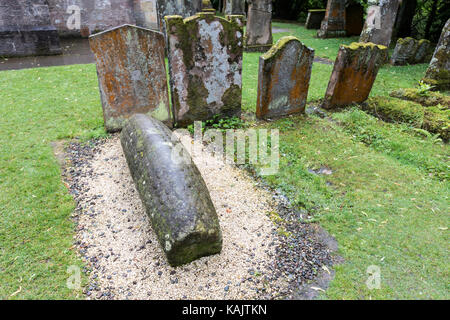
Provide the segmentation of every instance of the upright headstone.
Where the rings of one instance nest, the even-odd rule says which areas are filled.
[[[415,64],[423,62],[426,56],[430,43],[428,40],[423,39],[418,41],[412,38],[408,37],[406,38],[399,38],[397,42],[393,53],[390,62],[393,65],[398,65]]]
[[[35,55],[46,55],[61,54],[62,52],[57,31],[55,27],[51,25],[49,8],[46,0],[2,0],[0,4],[0,56],[9,57]]]
[[[209,13],[200,13],[184,20],[181,16],[166,16],[168,52],[172,99],[172,105],[175,122],[182,127],[197,121],[211,119],[214,115],[229,116],[239,116],[241,112],[242,84],[243,30],[236,23]]]
[[[167,16],[177,15],[185,18],[193,16],[197,13],[202,11],[202,7],[203,5],[202,0],[158,0],[158,12],[160,20],[160,31],[165,32],[165,21],[164,17]]]
[[[307,99],[312,66],[314,58],[314,50],[305,46],[296,38],[292,36],[288,36],[282,38],[266,53],[260,57],[259,66],[258,91],[256,113],[258,118],[267,118],[284,116],[292,114],[304,112]]]
[[[139,26],[156,30],[158,30],[159,26],[159,20],[158,11],[157,0],[135,0],[134,9],[134,13],[136,20],[136,24]]]
[[[317,36],[320,38],[327,38],[342,37],[346,35],[345,6],[345,0],[328,0],[327,5],[325,16],[321,24],[320,30],[318,31]]]
[[[387,47],[370,43],[352,43],[350,46],[341,45],[334,66],[322,107],[326,109],[331,109],[349,105],[353,103],[360,103],[365,101],[369,95],[378,72],[384,61]]]
[[[92,35],[90,41],[91,48],[95,55],[101,99],[103,109],[105,128],[110,132],[121,130],[129,117],[138,113],[144,113],[164,122],[168,125],[173,125],[170,110],[165,63],[165,38],[160,32],[129,25],[125,25],[98,34]]]
[[[246,15],[245,8],[245,0],[224,0],[225,2],[225,14],[228,15]]]
[[[273,44],[272,29],[272,0],[248,0],[248,11],[246,31],[245,42],[245,50],[249,52],[265,52],[270,49]]]
[[[423,81],[433,86],[437,89],[442,90],[450,90],[450,18],[446,23],[443,29],[437,46],[435,50],[431,61],[426,73],[425,77]]]
[[[363,30],[360,37],[360,42],[370,42],[388,47],[390,45],[399,5],[399,0],[369,0],[369,6],[367,11],[367,15]]]
[[[320,29],[321,23],[325,16],[326,10],[327,9],[311,9],[313,10],[308,10],[307,21],[306,19],[305,27],[308,29]]]

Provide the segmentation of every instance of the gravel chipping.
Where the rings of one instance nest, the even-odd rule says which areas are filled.
[[[331,252],[335,250],[333,243],[320,236],[323,232],[318,226],[302,222],[303,215],[290,209],[288,200],[264,187],[247,172],[219,160],[205,149],[193,158],[206,183],[219,218],[223,236],[223,248],[221,254],[202,258],[184,266],[173,268],[168,264],[156,238],[132,180],[120,143],[119,134],[107,139],[92,141],[88,144],[70,143],[66,149],[63,175],[69,189],[78,204],[73,216],[76,225],[75,244],[86,265],[89,282],[84,291],[87,299],[274,299],[289,298],[294,299],[313,298],[317,295],[305,289],[306,282],[315,279],[332,265]],[[191,141],[190,136],[181,136],[182,143],[190,150]]]

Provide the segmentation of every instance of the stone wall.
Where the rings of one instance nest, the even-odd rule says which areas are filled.
[[[41,55],[60,54],[61,50],[58,35],[56,29],[51,25],[49,8],[46,0],[3,0],[0,4],[0,56],[16,56]]]

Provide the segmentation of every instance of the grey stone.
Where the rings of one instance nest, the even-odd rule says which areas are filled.
[[[249,52],[265,52],[270,49],[273,44],[272,29],[272,0],[248,0],[248,11],[245,41],[245,50]]]
[[[222,237],[218,217],[203,178],[184,147],[181,143],[164,124],[153,118],[138,113],[130,119],[121,134],[121,143],[132,176],[147,213],[150,218],[152,227],[169,262],[173,266],[183,265],[203,256],[220,253],[222,246]]]
[[[90,44],[96,59],[98,79],[105,124],[107,131],[112,132],[120,130],[128,118],[137,113],[146,113],[172,126],[172,117],[170,111],[165,63],[165,38],[160,32],[129,25],[125,25],[90,36]]]
[[[242,83],[243,30],[236,22],[227,20],[210,13],[201,13],[197,15],[183,20],[181,16],[166,16],[168,51],[170,78],[172,98],[172,105],[175,122],[180,126],[185,126],[197,121],[207,120],[216,115],[227,117],[240,116],[241,111]]]
[[[225,0],[225,8],[224,10],[226,15],[246,15],[245,8],[245,0]]]
[[[6,57],[61,54],[62,52],[60,45],[59,38],[56,28],[51,24],[49,7],[45,0],[2,0],[0,7],[0,56]]]
[[[260,57],[258,87],[258,92],[256,114],[258,118],[268,118],[284,116],[297,113],[304,113],[307,99],[312,66],[314,58],[314,50],[305,46],[295,37],[289,36],[282,38],[266,53]]]
[[[419,41],[409,37],[398,39],[393,53],[391,59],[390,63],[393,65],[397,65],[414,64],[421,63],[425,59],[430,43],[428,40],[423,39]]]
[[[369,42],[389,47],[391,40],[399,6],[399,0],[369,0],[369,6],[367,10],[367,15],[363,30],[360,37],[360,42]]]

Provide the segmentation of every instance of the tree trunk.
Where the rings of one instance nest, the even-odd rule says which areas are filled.
[[[427,39],[430,37],[430,31],[432,24],[434,21],[436,16],[436,12],[437,8],[438,0],[433,0],[431,11],[427,22],[425,30],[425,34],[424,38]]]
[[[400,8],[399,13],[397,20],[396,28],[397,32],[395,36],[403,38],[411,36],[412,30],[412,23],[414,16],[416,12],[417,4],[417,0],[403,0],[402,4]]]

